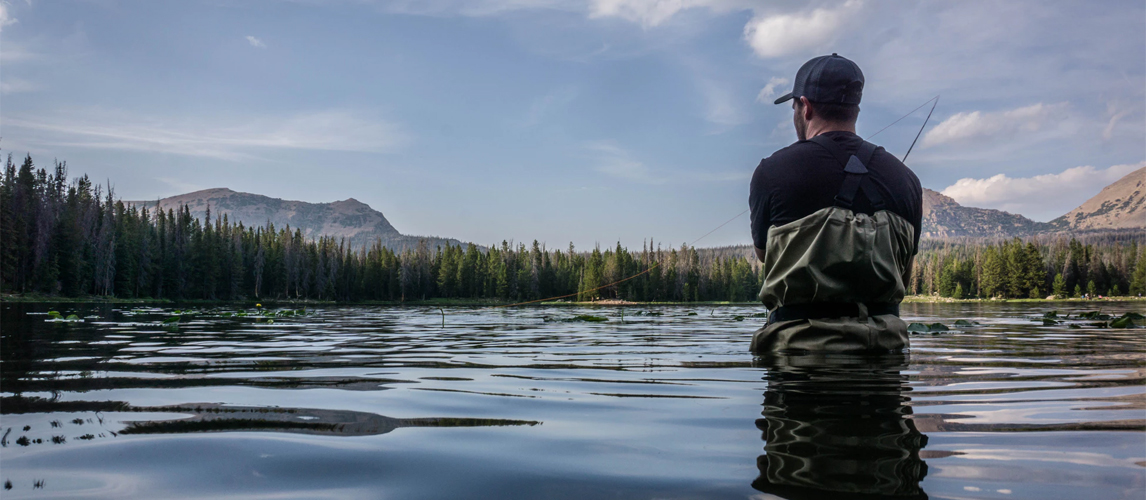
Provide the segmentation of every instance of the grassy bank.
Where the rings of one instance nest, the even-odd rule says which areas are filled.
[[[73,303],[223,306],[253,307],[257,304],[267,307],[288,306],[294,308],[310,306],[366,305],[372,306],[490,307],[516,305],[514,301],[491,299],[471,299],[439,298],[424,300],[400,301],[362,301],[344,302],[309,300],[256,299],[250,300],[215,300],[193,299],[175,301],[166,299],[123,298],[96,296],[68,297],[38,294],[1,294],[0,302],[11,303]],[[1090,299],[1073,298],[1059,299],[981,299],[977,298],[961,299],[922,295],[905,296],[904,303],[1019,303],[1044,304],[1063,303],[1146,302],[1146,297],[1135,297],[1125,296]],[[611,307],[648,306],[688,306],[707,307],[760,305],[756,302],[706,301],[698,302],[634,302],[611,300],[583,302],[561,300],[533,303],[519,306],[588,306]]]

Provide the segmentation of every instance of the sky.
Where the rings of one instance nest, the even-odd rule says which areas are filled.
[[[1045,222],[1074,208],[1117,179],[1146,164],[1146,4],[1140,0],[1092,2],[1033,0],[983,1],[507,0],[224,0],[167,2],[0,0],[0,151],[50,167],[53,160],[67,161],[70,173],[111,185],[121,199],[146,200],[217,187],[315,203],[355,198],[382,212],[404,234],[447,236],[481,244],[539,240],[552,248],[624,245],[638,249],[648,239],[671,246],[690,243],[747,208],[748,182],[759,160],[796,140],[790,106],[770,103],[788,90],[798,67],[811,57],[836,52],[857,62],[866,76],[858,133],[902,157],[923,124],[927,106],[874,136],[881,129],[938,94],[938,106],[907,162],[925,185],[966,205],[1005,210]],[[701,247],[751,243],[747,218],[742,216],[698,242]]]

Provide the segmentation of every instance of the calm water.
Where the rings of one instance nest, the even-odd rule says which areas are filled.
[[[444,317],[436,308],[345,307],[316,309],[303,316],[238,317],[234,308],[180,315],[180,323],[168,323],[174,310],[57,305],[53,309],[83,318],[82,322],[52,321],[44,306],[1,304],[2,378],[0,476],[3,498],[846,498],[845,492],[908,498],[1143,499],[1146,491],[1146,329],[1097,329],[1083,321],[1049,324],[1031,319],[1050,309],[1020,305],[904,305],[905,319],[951,325],[960,318],[980,323],[948,333],[914,335],[910,355],[877,358],[819,357],[755,358],[746,351],[760,308],[633,307],[609,308],[446,309]],[[1103,304],[1103,313],[1145,312],[1143,304]],[[564,321],[579,314],[606,316],[607,322]],[[1059,308],[1060,315],[1088,310],[1082,304]]]

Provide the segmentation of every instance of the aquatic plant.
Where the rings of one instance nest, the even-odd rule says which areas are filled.
[[[948,332],[949,330],[947,326],[941,323],[931,323],[929,324],[914,322],[909,324],[907,330],[912,333],[937,333]]]
[[[1142,318],[1141,315],[1134,313],[1127,313],[1122,316],[1110,322],[1110,327],[1115,328],[1134,328],[1136,325],[1133,320]]]
[[[557,321],[558,322],[606,322],[607,318],[599,316],[587,315],[578,315],[570,318],[558,319],[552,318],[547,316],[543,318],[544,321],[549,322]]]

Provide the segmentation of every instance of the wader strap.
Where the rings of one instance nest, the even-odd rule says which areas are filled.
[[[856,155],[849,155],[833,140],[823,135],[818,135],[809,140],[824,148],[835,157],[840,164],[844,166],[845,178],[835,199],[835,205],[847,209],[851,209],[857,192],[862,190],[875,211],[884,208],[884,202],[878,191],[867,176],[868,170],[865,165],[869,163],[878,147],[866,141],[863,141]]]

